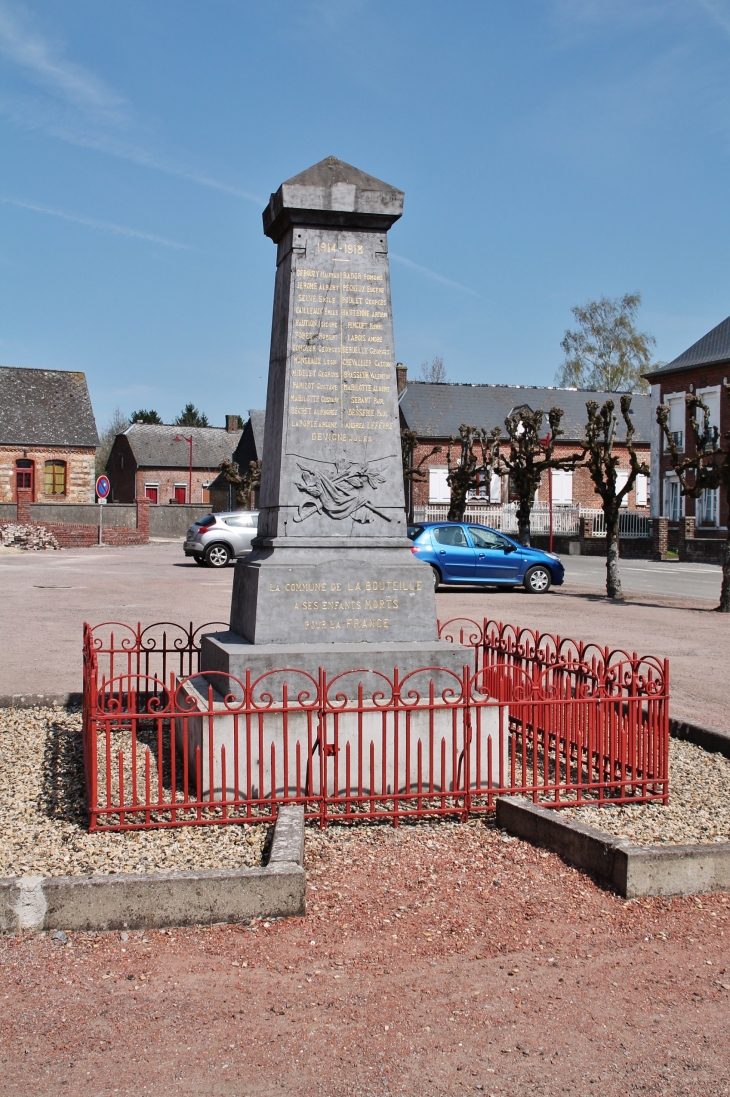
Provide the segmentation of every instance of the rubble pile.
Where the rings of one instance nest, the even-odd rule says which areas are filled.
[[[18,548],[29,551],[39,551],[47,549],[60,549],[56,536],[43,526],[37,525],[23,525],[16,523],[0,524],[0,546]]]

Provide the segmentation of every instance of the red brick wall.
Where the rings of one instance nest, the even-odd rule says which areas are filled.
[[[134,529],[122,526],[102,526],[102,543],[113,546],[144,544],[149,542],[149,502],[145,499],[137,499],[137,527]],[[89,547],[98,544],[98,526],[94,525],[44,522],[43,526],[53,533],[62,548]]]
[[[671,373],[659,381],[660,391],[660,402],[665,403],[668,394],[689,393],[691,384],[695,391],[720,385],[720,439],[725,438],[730,430],[730,402],[722,388],[724,381],[730,381],[730,362],[727,361],[717,364],[696,367]],[[686,456],[694,456],[696,449],[688,419],[685,413],[684,439]],[[672,466],[669,456],[664,451],[664,445],[662,440],[659,460],[661,481],[664,482],[666,472],[670,471]],[[722,488],[719,499],[719,524],[726,527],[728,523],[728,509]],[[696,517],[696,501],[688,496],[685,500],[685,514],[689,517]],[[660,506],[663,506],[663,496],[661,500]]]
[[[426,474],[425,480],[413,483],[413,506],[427,506],[429,499],[429,487],[428,470],[430,466],[447,467],[448,440],[419,443],[414,451],[413,464],[418,465],[419,461],[436,445],[441,445],[443,451],[426,459],[422,467]],[[573,477],[573,502],[588,508],[600,509],[601,503],[600,497],[595,491],[588,469],[582,468],[576,470]],[[619,467],[628,469],[630,465],[628,453],[625,446],[617,444],[613,449],[619,458]],[[636,445],[637,454],[648,466],[650,459],[650,444]],[[543,481],[539,490],[539,500],[547,503],[548,495],[547,477],[543,476]],[[570,445],[556,446],[556,455],[563,456],[574,453],[577,449]],[[636,506],[635,489],[629,495],[628,507],[633,510]]]
[[[186,489],[186,501],[195,504],[201,504],[210,500],[203,497],[204,484],[209,484],[215,479],[219,472],[218,468],[207,470],[193,470],[192,479],[192,499],[187,499],[189,482],[188,467],[184,468],[146,469],[137,470],[136,477],[136,497],[145,496],[145,484],[152,482],[158,484],[158,501],[160,505],[167,504],[175,499],[174,488],[176,484],[184,484]]]
[[[19,459],[26,458],[34,462],[34,502],[94,503],[95,497],[95,449],[86,447],[56,447],[12,446],[2,445],[0,449],[0,502],[16,502],[15,462]],[[66,462],[66,495],[46,495],[44,490],[45,462],[50,460]]]

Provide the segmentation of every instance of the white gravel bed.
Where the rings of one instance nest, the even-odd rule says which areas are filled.
[[[57,876],[231,868],[260,865],[269,826],[218,825],[174,828],[164,830],[90,834],[86,829],[80,712],[67,712],[62,707],[24,710],[0,709],[0,876],[39,875]]]
[[[656,803],[618,807],[589,807],[565,810],[561,813],[638,844],[687,844],[725,842],[730,841],[730,760],[719,754],[709,753],[696,745],[680,740],[670,739],[669,751],[670,781],[668,806]]]

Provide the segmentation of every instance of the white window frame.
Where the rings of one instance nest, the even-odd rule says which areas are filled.
[[[645,507],[649,505],[649,477],[644,474],[638,474],[635,481],[635,499],[637,507]]]
[[[620,467],[616,469],[616,493],[620,492],[630,477],[630,470]],[[620,505],[622,507],[628,507],[629,503],[629,492],[623,498]]]
[[[717,427],[719,436],[720,428],[720,386],[716,385],[697,390],[695,395],[699,398],[703,399],[710,409],[710,418],[709,423],[710,427]],[[698,424],[702,430],[704,418],[702,411],[698,411]]]
[[[717,528],[719,524],[719,488],[713,489],[705,489],[702,494],[696,502],[696,512],[699,508],[700,513],[695,522],[701,524],[704,528],[713,527]],[[710,516],[709,521],[706,517],[709,509]]]
[[[671,521],[677,521],[685,516],[685,498],[681,493],[681,486],[678,477],[674,474],[669,473],[665,477],[663,487],[663,498],[662,502],[663,516],[668,518]],[[678,498],[678,512],[676,517],[670,513],[671,507],[670,499],[675,484]]]
[[[573,505],[573,470],[567,470],[551,469],[552,497],[554,506]]]
[[[684,452],[686,443],[686,409],[685,392],[666,393],[663,398],[663,403],[669,406],[669,420],[667,425],[670,433],[681,431],[682,435],[682,446],[678,448],[680,452]],[[665,452],[669,451],[666,437],[663,436],[663,448]],[[675,417],[675,411],[679,405],[679,415]],[[681,425],[677,426],[677,418],[679,418]]]
[[[448,467],[431,465],[429,468],[429,503],[450,503],[451,499],[451,493],[450,488],[446,481],[446,477],[448,474]]]

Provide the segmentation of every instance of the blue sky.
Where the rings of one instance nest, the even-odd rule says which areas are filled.
[[[86,371],[100,427],[115,408],[155,407],[167,421],[191,399],[215,422],[264,403],[276,249],[262,234],[261,209],[280,182],[331,153],[405,190],[405,214],[390,234],[396,352],[415,375],[422,360],[442,355],[452,381],[552,384],[571,305],[596,296],[642,291],[641,326],[657,336],[656,358],[669,360],[730,313],[730,0],[272,0],[124,0],[124,4],[93,0],[0,0],[0,364]]]

